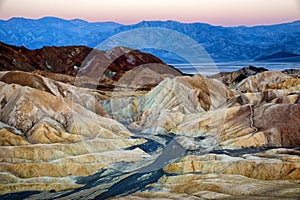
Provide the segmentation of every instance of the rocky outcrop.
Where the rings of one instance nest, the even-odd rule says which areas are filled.
[[[3,71],[12,70],[29,71],[40,70],[44,70],[52,72],[72,75],[76,75],[76,70],[74,70],[74,66],[80,66],[82,62],[92,49],[87,47],[81,46],[55,47],[44,47],[40,49],[30,50],[24,47],[18,47],[10,45],[5,44],[1,42],[0,45],[0,70]]]
[[[61,99],[65,99],[79,104],[85,108],[94,112],[102,116],[108,116],[101,106],[96,103],[99,100],[109,98],[104,94],[100,94],[93,90],[77,87],[47,78],[41,76],[36,74],[32,74],[27,72],[13,71],[8,72],[0,72],[0,83],[3,82],[3,88],[7,87],[0,98],[4,107],[4,102],[8,102],[6,93],[10,94],[18,88],[18,90],[31,91],[27,93],[30,97],[32,91],[40,93],[40,90],[43,94],[61,98]],[[27,87],[35,89],[35,90],[28,89]],[[24,86],[24,88],[20,87],[18,86]],[[8,90],[12,87],[11,91]],[[13,87],[11,86],[16,85]]]
[[[284,73],[295,76],[300,76],[300,70],[298,69],[286,69],[282,71]]]
[[[265,71],[267,72],[260,73],[254,76],[250,76],[250,77],[241,82],[237,85],[238,89],[239,90],[243,92],[255,92],[259,90],[259,89],[262,90],[270,85],[278,84],[288,79],[291,79],[292,77],[288,75],[284,74],[280,72],[274,71]]]
[[[269,199],[299,199],[299,181],[271,180],[260,180],[237,175],[217,174],[187,174],[175,176],[167,176],[160,179],[158,183],[150,185],[149,188],[142,192],[138,192],[124,197],[117,197],[112,199],[186,199],[224,199],[228,200],[235,199],[248,199],[252,200]]]
[[[201,156],[188,156],[184,158],[177,162],[167,165],[164,169],[165,173],[176,174],[200,173],[207,174],[230,174],[246,176],[246,177],[259,179],[262,180],[300,180],[300,158],[294,155],[299,155],[300,153],[299,151],[290,149],[275,149],[259,153],[241,155],[240,157],[234,157],[229,155],[219,154],[208,154]]]
[[[246,66],[248,67],[244,67],[236,71],[230,72],[221,72],[217,74],[210,76],[210,78],[214,78],[219,80],[223,82],[224,84],[228,85],[233,86],[250,76],[252,76],[258,74],[262,72],[268,71],[267,69],[263,68],[259,68],[252,66]]]

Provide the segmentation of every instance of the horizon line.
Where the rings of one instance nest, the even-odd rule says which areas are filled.
[[[231,27],[251,27],[264,26],[268,26],[284,24],[293,23],[299,21],[300,21],[300,19],[296,19],[291,21],[287,21],[271,24],[263,24],[247,25],[243,24],[237,25],[221,25],[211,24],[206,22],[198,21],[186,22],[177,20],[169,19],[162,20],[162,19],[141,20],[135,23],[122,23],[114,21],[106,20],[108,21],[92,21],[84,19],[78,18],[66,18],[55,16],[47,15],[39,18],[31,18],[20,16],[16,16],[9,18],[4,19],[0,18],[0,20],[4,21],[8,21],[13,19],[17,19],[36,20],[40,20],[44,18],[52,18],[61,19],[67,21],[80,20],[89,23],[114,23],[119,24],[124,26],[128,26],[138,24],[144,22],[166,22],[170,21],[179,23],[184,24],[207,24],[212,26]]]

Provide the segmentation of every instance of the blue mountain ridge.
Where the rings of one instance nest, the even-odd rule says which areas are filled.
[[[275,55],[282,55],[289,54],[300,55],[300,20],[288,23],[272,25],[258,26],[249,27],[245,26],[230,27],[214,26],[203,23],[182,23],[175,21],[143,21],[139,23],[131,25],[124,25],[113,22],[89,22],[79,19],[67,20],[54,17],[46,17],[39,19],[12,18],[8,20],[0,20],[0,41],[9,44],[19,46],[24,46],[30,49],[36,49],[45,46],[58,46],[83,45],[94,48],[100,43],[110,37],[121,32],[137,28],[150,27],[156,27],[165,28],[177,31],[190,37],[202,45],[209,54],[214,60],[224,61],[237,60],[254,60]],[[146,51],[154,54],[167,62],[184,62],[184,59],[179,58],[169,52],[157,51],[150,49],[146,49]]]

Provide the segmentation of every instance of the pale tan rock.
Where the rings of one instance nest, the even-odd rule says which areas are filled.
[[[149,156],[144,152],[140,150],[126,151],[118,150],[120,151],[108,151],[101,153],[89,153],[84,155],[72,156],[65,156],[62,158],[54,160],[51,160],[51,162],[39,162],[36,159],[35,162],[30,161],[24,162],[16,162],[10,163],[1,161],[0,166],[0,170],[4,172],[13,174],[20,178],[45,177],[56,177],[79,176],[86,176],[94,174],[100,170],[108,167],[114,162],[133,162],[140,161],[144,157]],[[9,179],[5,181],[10,182]],[[59,181],[60,179],[56,180]]]
[[[300,88],[300,78],[298,77],[294,77],[296,78],[290,78],[286,80],[284,80],[284,81],[277,84],[269,85],[268,86],[264,88],[260,88],[260,91],[265,90],[272,90],[277,89],[281,90],[284,89],[295,90],[299,90]]]
[[[50,177],[34,177],[26,179],[17,177],[11,174],[6,172],[2,172],[0,175],[0,188],[1,194],[5,193],[23,191],[35,190],[40,191],[56,191],[73,189],[83,186],[79,184],[78,184],[69,176],[60,178]]]
[[[135,98],[120,98],[112,99],[109,104],[105,105],[104,106],[108,113],[112,113],[114,118],[118,120],[125,119],[129,121],[131,129],[135,129],[140,130],[146,133],[153,133],[158,132],[163,133],[177,128],[176,126],[180,125],[183,121],[184,115],[187,115],[195,113],[202,113],[208,110],[213,110],[224,105],[225,105],[226,100],[234,95],[232,91],[228,89],[225,85],[218,81],[213,79],[209,79],[200,75],[196,75],[192,77],[177,77],[173,79],[167,78],[149,92],[143,96]]]
[[[61,143],[78,142],[82,140],[83,138],[78,134],[71,134],[67,132],[66,131],[59,123],[55,121],[51,121],[51,124],[46,121],[41,120],[26,134],[27,138],[33,143],[44,143],[48,144],[55,143]]]
[[[275,71],[266,71],[249,77],[238,84],[238,89],[243,92],[254,92],[265,89],[270,85],[278,84],[288,79],[291,79],[292,77],[281,72]]]
[[[234,175],[229,175],[207,174],[203,175],[188,174],[184,175],[174,176],[169,176],[161,178],[156,186],[166,193],[172,194],[176,194],[180,197],[182,195],[188,195],[187,198],[214,199],[238,199],[242,198],[253,199],[260,199],[265,198],[269,199],[292,198],[297,198],[300,190],[298,186],[298,182],[288,181],[269,181],[253,179],[242,176]],[[159,197],[161,193],[153,191],[155,192],[147,192],[135,193],[136,196],[152,198]]]
[[[0,131],[0,145],[3,146],[18,146],[27,145],[31,144],[23,137],[25,136],[18,135],[14,133],[13,134],[13,130],[5,128],[1,128]]]
[[[5,81],[10,83],[0,82],[1,109],[0,118],[1,122],[0,171],[15,176],[15,179],[8,176],[2,176],[3,180],[6,184],[1,184],[1,194],[9,192],[15,192],[29,190],[53,190],[57,191],[62,190],[76,188],[80,186],[74,181],[74,177],[91,175],[118,162],[133,162],[140,161],[149,155],[139,149],[127,150],[123,149],[144,143],[145,139],[131,139],[132,134],[121,124],[116,121],[97,114],[97,110],[89,109],[88,101],[84,104],[76,103],[76,99],[69,98],[64,92],[71,87],[36,75],[32,77],[30,73],[12,74],[7,74],[3,73],[6,78]],[[85,98],[89,99],[94,94],[85,89],[77,91],[78,98],[85,102]],[[44,177],[49,177],[52,181],[48,183],[42,181]],[[21,75],[33,80],[23,83],[21,82],[27,80],[22,79]],[[70,177],[68,182],[64,182],[64,177]],[[77,88],[72,88],[75,94]],[[99,98],[92,97],[95,101]],[[57,90],[62,88],[62,92]],[[80,97],[80,92],[83,92]]]
[[[42,183],[37,182],[35,183],[26,183],[6,184],[0,184],[0,193],[3,194],[16,192],[29,191],[48,191],[55,192],[59,191],[76,189],[77,188],[81,187],[83,186],[79,184],[69,183],[46,183],[48,184]]]
[[[171,78],[171,79],[177,76],[181,76],[182,75],[179,71],[174,68],[168,67],[165,66],[167,65],[156,63],[147,63],[149,64],[144,64],[136,67],[130,70],[125,72],[119,80],[114,82],[115,88],[116,86],[115,91],[116,89],[123,90],[130,90],[134,91],[139,90],[148,90],[152,88],[157,85],[166,78]]]
[[[273,156],[271,160],[269,154],[268,152],[264,154],[258,154],[253,156],[233,157],[226,155],[207,154],[202,156],[188,156],[182,159],[178,162],[167,165],[163,170],[167,173],[171,173],[180,174],[193,173],[197,172],[207,174],[230,174],[241,175],[252,178],[264,180],[300,180],[300,159],[294,160],[292,155],[285,155],[285,157],[277,156],[277,154],[273,152]],[[288,161],[287,157],[293,158],[293,162]]]
[[[83,164],[73,163],[62,163],[41,162],[37,163],[19,163],[15,164],[7,163],[1,163],[0,165],[1,171],[3,171],[11,173],[21,178],[41,177],[44,176],[56,177],[75,176],[85,176],[93,174],[104,168],[108,167],[109,166],[104,164],[98,163],[90,163],[82,165]]]
[[[73,102],[79,104],[85,108],[94,112],[97,114],[108,117],[107,113],[104,110],[98,103],[98,100],[108,98],[104,95],[101,95],[93,90],[77,87],[47,78],[43,77],[39,75],[27,72],[15,71],[10,71],[6,72],[0,72],[0,81],[9,84],[15,84],[23,86],[27,86],[41,91],[44,91],[53,95],[60,98],[64,98]],[[6,102],[8,97],[12,94],[2,95],[2,99],[5,99]],[[57,76],[62,76],[61,74]]]
[[[173,81],[179,82],[187,86],[194,91],[197,95],[198,99],[200,102],[203,109],[206,110],[214,109],[219,107],[223,104],[224,104],[227,98],[233,97],[233,92],[230,90],[222,83],[216,79],[210,79],[206,77],[199,74],[197,74],[192,77],[176,77]]]
[[[57,159],[71,157],[81,155],[97,153],[109,151],[117,150],[140,144],[144,142],[144,140],[138,139],[96,139],[94,140],[84,141],[75,143],[67,144],[53,143],[55,144],[38,144],[22,146],[17,146],[13,148],[5,146],[0,147],[1,151],[0,153],[2,162],[8,162],[19,163],[26,161],[26,162],[30,162],[53,161]]]
[[[0,114],[0,120],[20,130],[25,134],[31,130],[37,123],[46,118],[49,118],[53,121],[57,122],[68,132],[72,134],[78,134],[90,138],[99,136],[108,137],[127,137],[131,135],[129,131],[122,125],[113,120],[98,115],[91,111],[86,109],[78,104],[72,102],[63,98],[54,96],[47,92],[41,91],[31,88],[12,84],[8,85],[4,83],[0,82],[1,89],[0,93],[6,98],[7,103],[4,105]],[[83,130],[79,133],[78,130]],[[54,123],[53,126],[57,126]]]

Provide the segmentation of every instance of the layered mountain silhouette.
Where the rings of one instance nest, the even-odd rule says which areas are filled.
[[[139,23],[131,25],[124,25],[112,22],[102,22],[92,23],[77,19],[73,20],[68,20],[52,17],[46,17],[36,20],[20,18],[13,18],[9,20],[0,20],[0,41],[13,45],[20,46],[24,46],[30,49],[36,49],[45,46],[63,46],[84,45],[93,48],[111,36],[121,32],[137,28],[152,27],[157,27],[170,29],[184,34],[190,37],[202,45],[212,58],[217,61],[232,60],[254,60],[268,57],[281,52],[285,52],[289,54],[299,55],[300,37],[299,31],[300,29],[300,21],[274,25],[248,27],[244,26],[232,27],[213,26],[208,24],[200,23],[182,23],[174,21],[143,21]],[[164,52],[151,50],[151,52],[163,60],[167,57],[170,61],[170,54]]]

